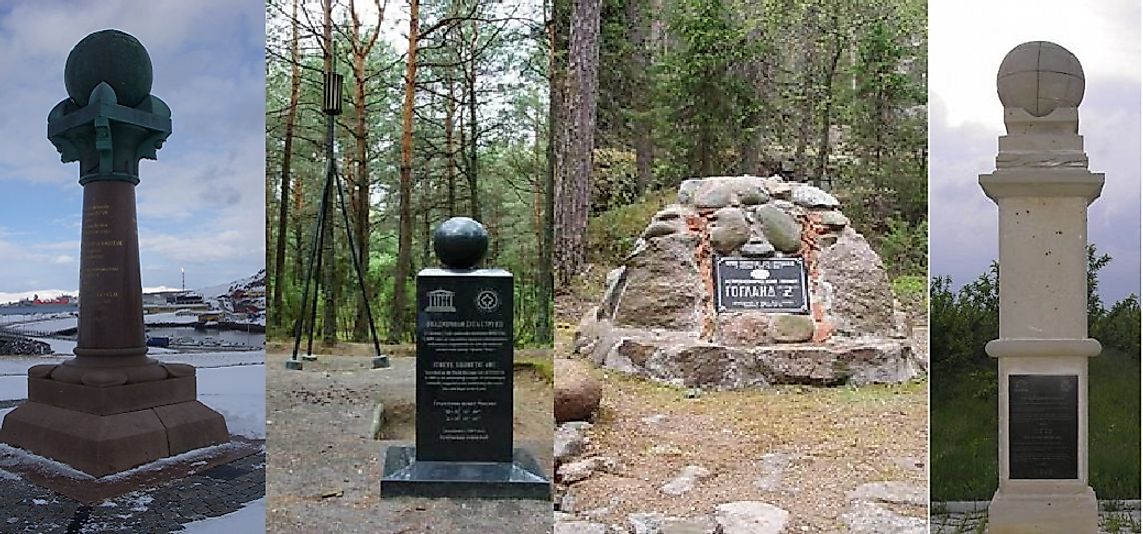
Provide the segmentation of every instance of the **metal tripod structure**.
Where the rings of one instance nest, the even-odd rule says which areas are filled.
[[[388,366],[387,357],[382,356],[372,314],[358,247],[354,240],[346,206],[345,195],[336,163],[335,146],[335,117],[341,113],[341,99],[342,75],[328,71],[325,75],[323,97],[323,111],[327,117],[327,129],[326,148],[327,163],[318,216],[315,222],[312,243],[304,285],[301,306],[302,312],[295,321],[294,332],[294,343],[290,361],[286,362],[286,369],[301,370],[302,364],[298,357],[304,326],[308,317],[308,325],[306,355],[302,358],[311,361],[316,360],[312,351],[322,264],[328,206],[332,190],[336,187],[339,206],[345,228],[352,259],[363,301],[376,356],[373,362],[373,368]],[[313,288],[312,302],[310,296],[311,281]]]

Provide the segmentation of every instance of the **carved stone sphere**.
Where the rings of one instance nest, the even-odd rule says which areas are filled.
[[[1018,45],[1007,54],[1001,64],[997,77],[997,93],[1005,108],[1020,107],[1035,117],[1042,117],[1061,107],[1078,107],[1083,99],[1085,80],[1081,64],[1071,52],[1057,44],[1045,41],[1034,41]]]
[[[473,267],[483,258],[488,246],[488,232],[482,224],[468,217],[453,217],[438,226],[434,233],[433,238],[434,251],[442,263],[447,267],[455,269],[468,269]]]
[[[107,82],[115,92],[119,104],[130,107],[138,106],[150,93],[153,79],[152,65],[148,52],[136,38],[119,30],[109,29],[92,33],[81,40],[70,52],[65,65],[65,84],[68,95],[79,106],[86,106],[93,89],[102,82]]]

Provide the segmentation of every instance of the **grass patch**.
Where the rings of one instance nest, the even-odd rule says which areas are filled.
[[[1089,479],[1099,499],[1139,499],[1140,491],[1140,362],[1138,356],[1131,357],[1119,351],[1105,350],[1101,356],[1090,360],[1089,394],[1090,400],[1089,415],[1090,463]]]
[[[997,488],[998,478],[996,362],[988,366],[954,371],[934,371],[931,402],[931,500],[937,501],[989,500]],[[1089,361],[1089,481],[1099,499],[1137,499],[1140,492],[1140,362],[1138,358],[1110,349]]]
[[[845,402],[860,401],[871,401],[875,402],[888,400],[901,395],[910,395],[926,392],[928,385],[928,381],[926,375],[898,384],[874,384],[862,386],[842,386],[835,388],[838,399]],[[830,388],[817,388],[829,393]],[[794,386],[798,388],[807,386]]]
[[[554,366],[553,361],[550,357],[548,358],[528,356],[523,357],[517,356],[513,363],[513,368],[515,372],[523,370],[529,370],[533,372],[538,376],[548,383],[554,383]]]

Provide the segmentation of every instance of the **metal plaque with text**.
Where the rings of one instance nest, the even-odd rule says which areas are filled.
[[[809,313],[809,302],[805,266],[802,258],[748,258],[727,256],[716,258],[714,267],[716,296],[715,303],[717,312],[738,311],[751,311],[783,313]]]
[[[1009,375],[1008,380],[1009,427],[1009,479],[1076,479],[1078,468],[1078,375]]]

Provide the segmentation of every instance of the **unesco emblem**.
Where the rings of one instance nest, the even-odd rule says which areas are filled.
[[[453,304],[453,300],[455,292],[443,289],[438,289],[427,292],[428,304],[424,310],[425,312],[444,313],[453,313],[457,311]]]
[[[499,308],[501,303],[499,295],[496,291],[489,289],[483,289],[477,293],[474,301],[477,308],[481,311],[487,313],[493,312]]]

